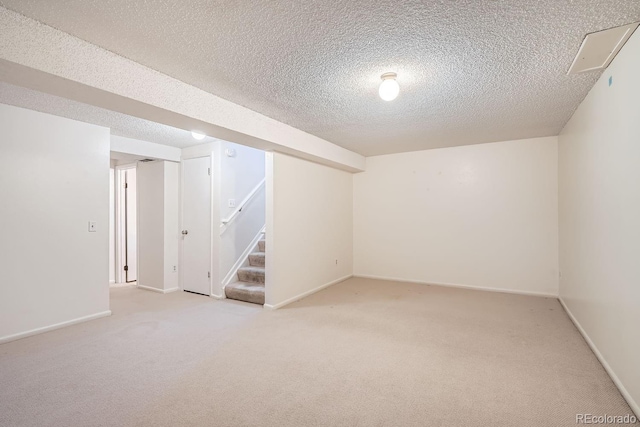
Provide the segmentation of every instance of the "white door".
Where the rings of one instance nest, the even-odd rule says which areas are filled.
[[[210,268],[211,262],[211,196],[210,157],[204,157],[183,161],[183,222],[182,238],[183,242],[182,249],[182,285],[184,290],[211,296]]]

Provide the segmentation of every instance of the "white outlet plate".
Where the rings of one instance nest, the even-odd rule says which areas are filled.
[[[228,202],[228,207],[230,208],[234,208],[236,207],[236,203],[235,199],[229,199]]]

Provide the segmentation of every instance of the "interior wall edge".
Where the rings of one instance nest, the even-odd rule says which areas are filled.
[[[475,143],[437,147],[417,150],[396,152],[393,153],[379,154],[368,156],[365,159],[375,160],[376,158],[385,157],[411,155],[426,152],[432,153],[440,151],[457,150],[465,149],[467,147],[475,147],[479,148],[508,143],[518,143],[532,141],[555,140],[557,142],[561,132],[552,135],[538,136],[514,139],[503,139],[499,140]],[[365,170],[356,173],[366,172],[366,168]]]
[[[354,277],[352,274],[347,275],[307,291],[283,301],[276,304],[264,304],[263,307],[267,309],[274,310],[281,308],[289,304],[293,303],[313,294],[318,292],[333,285],[337,284]]]
[[[419,284],[430,286],[436,286],[474,290],[503,293],[550,298],[559,298],[559,294],[530,291],[502,288],[495,288],[471,285],[457,284],[442,282],[419,280],[408,279],[361,274],[353,274],[353,277],[370,279]]]
[[[136,285],[136,287],[143,290],[150,291],[163,294],[166,294],[178,291],[181,289],[177,287],[166,289],[161,289],[148,286],[140,285]]]
[[[558,299],[563,308],[588,345],[616,386],[637,417],[640,418],[640,405],[635,401],[613,369],[590,337],[577,319],[573,314],[561,296],[559,296]]]

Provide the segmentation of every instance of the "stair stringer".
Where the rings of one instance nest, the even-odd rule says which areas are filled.
[[[227,285],[239,281],[237,273],[240,268],[249,266],[249,256],[252,252],[256,252],[258,248],[258,243],[263,237],[265,233],[265,229],[264,226],[261,230],[254,238],[224,278],[222,282],[223,295],[225,295],[224,290]]]

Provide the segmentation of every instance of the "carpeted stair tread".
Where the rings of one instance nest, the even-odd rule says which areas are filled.
[[[249,266],[239,268],[237,272],[238,282],[229,284],[225,288],[225,293],[228,298],[262,305],[265,301],[265,239],[258,240],[258,247],[257,251],[250,253],[248,257]]]
[[[225,294],[227,298],[257,304],[264,304],[265,300],[265,290],[264,283],[235,282],[230,284],[225,287]]]
[[[265,268],[256,266],[249,266],[245,267],[241,267],[238,271],[238,277],[241,282],[260,283],[264,284],[265,280]]]
[[[254,252],[249,255],[249,260],[250,266],[264,267],[265,265],[265,252]]]

